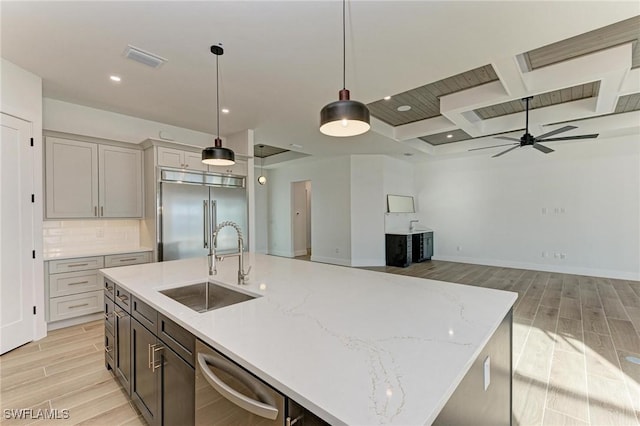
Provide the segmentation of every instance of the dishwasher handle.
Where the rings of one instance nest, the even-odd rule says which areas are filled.
[[[261,390],[265,387],[254,378],[240,369],[240,368],[224,360],[208,354],[200,352],[197,357],[199,368],[207,382],[227,400],[241,408],[255,415],[272,420],[275,420],[278,416],[278,409],[273,406],[251,398],[237,391],[229,386],[215,374],[208,366],[211,365],[221,369],[232,375],[252,390],[262,399],[272,403],[272,399],[267,393]]]

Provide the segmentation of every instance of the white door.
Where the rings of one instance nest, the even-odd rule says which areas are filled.
[[[32,255],[34,240],[33,230],[34,210],[31,198],[34,187],[33,171],[34,167],[33,149],[30,145],[31,124],[27,122],[1,113],[0,161],[0,355],[32,340],[34,331],[34,318],[32,310],[34,305],[34,261]]]

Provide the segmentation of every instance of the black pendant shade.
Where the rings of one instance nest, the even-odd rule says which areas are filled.
[[[339,100],[328,104],[321,109],[320,131],[327,135],[337,137],[344,137],[358,135],[364,133],[370,129],[370,116],[368,108],[363,103],[349,99],[349,91],[344,89],[339,92]]]
[[[202,163],[215,166],[227,166],[235,164],[235,154],[231,149],[222,147],[222,141],[219,136],[219,120],[220,115],[219,98],[219,72],[218,57],[222,55],[224,52],[223,48],[219,45],[214,45],[210,48],[212,54],[216,55],[216,102],[217,136],[214,141],[214,146],[205,148],[202,152]]]
[[[220,138],[216,138],[214,143],[214,147],[209,147],[205,148],[202,152],[202,162],[209,165],[224,166],[233,165],[235,162],[235,155],[233,151],[228,148],[222,147],[222,142]]]
[[[335,137],[345,137],[358,135],[367,132],[370,128],[370,116],[369,111],[365,104],[357,101],[350,100],[350,92],[346,88],[346,31],[345,16],[346,0],[343,0],[342,20],[343,38],[343,89],[339,91],[339,100],[328,104],[322,108],[320,115],[320,131],[324,134]]]

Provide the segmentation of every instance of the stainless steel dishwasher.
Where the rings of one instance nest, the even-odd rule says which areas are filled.
[[[196,367],[195,390],[196,402],[195,425],[278,425],[285,425],[285,396],[276,391],[242,368],[198,340],[196,340]]]

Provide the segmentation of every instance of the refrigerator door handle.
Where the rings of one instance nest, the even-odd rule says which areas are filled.
[[[209,221],[207,216],[208,214],[208,200],[203,200],[203,248],[207,249],[209,245],[208,238],[209,234],[208,229]]]
[[[211,200],[211,228],[211,232],[212,236],[214,234],[217,227],[217,201],[215,200]],[[214,248],[216,248],[215,245]]]

